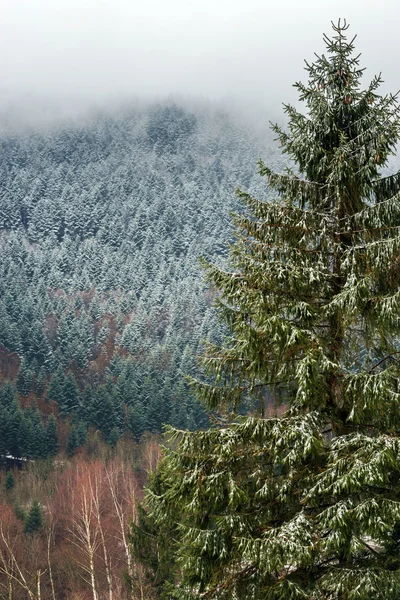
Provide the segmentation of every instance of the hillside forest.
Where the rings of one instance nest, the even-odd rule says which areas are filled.
[[[211,105],[193,107],[168,103],[126,108],[112,113],[100,113],[75,121],[19,128],[3,118],[0,149],[0,598],[31,600],[73,598],[157,598],[154,586],[149,586],[142,567],[134,562],[129,549],[129,523],[137,518],[137,502],[160,454],[159,436],[165,424],[191,430],[209,426],[211,414],[190,394],[184,375],[198,375],[197,355],[201,353],[203,340],[220,338],[224,332],[213,311],[214,292],[205,286],[199,257],[224,265],[228,241],[232,238],[231,211],[242,210],[234,191],[238,185],[263,198],[266,193],[262,179],[256,175],[255,164],[260,155],[279,167],[281,159],[271,145],[271,134],[263,135],[242,116]]]
[[[358,87],[357,58],[352,79],[328,63],[318,66],[310,91],[297,84],[309,103],[314,125],[287,106],[289,132],[212,104],[166,103],[136,104],[110,112],[96,112],[75,120],[22,127],[2,115],[0,151],[0,600],[166,600],[170,598],[306,598],[369,599],[381,587],[383,600],[398,565],[398,512],[384,512],[387,497],[398,499],[398,461],[387,450],[389,442],[396,444],[393,415],[382,402],[398,397],[396,356],[398,318],[393,309],[378,336],[374,313],[379,299],[398,298],[398,240],[386,232],[399,227],[397,200],[386,198],[391,190],[383,184],[382,204],[372,205],[371,177],[396,171],[391,115],[377,93],[378,77],[364,93]],[[360,216],[350,206],[340,219],[332,198],[346,197],[346,189],[355,189]],[[373,424],[366,409],[335,404],[337,395],[356,404],[369,394],[375,413]],[[346,350],[332,359],[332,333],[347,325],[352,336],[348,345],[344,333],[336,346]],[[277,419],[270,390],[286,394]],[[350,253],[366,246],[367,266]],[[320,407],[321,397],[342,385],[343,389]],[[387,517],[380,556],[380,522]],[[165,426],[175,428],[169,438],[160,438]],[[347,576],[354,564],[361,565],[353,579]],[[377,135],[376,147],[362,140]],[[264,539],[268,528],[274,551]],[[339,564],[344,584],[335,579]],[[208,284],[200,261],[207,262]],[[197,400],[188,383],[197,384]],[[350,231],[360,243],[349,243]],[[371,329],[359,329],[366,318]]]
[[[83,122],[69,123],[21,133],[5,128],[0,140],[0,242],[1,246],[0,277],[0,454],[29,458],[53,456],[59,449],[71,456],[77,448],[85,445],[91,427],[111,446],[123,435],[139,440],[144,432],[161,432],[164,423],[187,429],[202,428],[209,422],[205,410],[189,395],[183,375],[194,374],[203,339],[222,334],[212,310],[213,293],[204,286],[199,257],[222,262],[231,233],[230,212],[239,208],[233,189],[238,185],[264,196],[263,181],[254,174],[257,157],[272,154],[263,138],[243,122],[214,107],[190,109],[166,104],[121,111],[113,115],[98,114]]]

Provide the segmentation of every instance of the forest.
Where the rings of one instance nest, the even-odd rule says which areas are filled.
[[[143,438],[140,445],[130,440],[120,440],[112,452],[109,445],[93,440],[88,454],[81,452],[68,460],[59,455],[53,460],[28,460],[21,470],[12,469],[0,472],[0,598],[37,600],[66,598],[119,599],[155,598],[146,580],[143,568],[131,555],[130,542],[130,526],[137,518],[137,506],[143,495],[143,484],[158,462],[160,455],[159,439]]]
[[[160,456],[160,435],[165,424],[191,430],[209,426],[209,413],[190,392],[184,376],[200,374],[197,358],[206,339],[219,339],[224,333],[213,308],[214,292],[206,286],[199,262],[200,257],[223,264],[226,260],[227,242],[233,235],[230,212],[241,208],[233,190],[239,185],[262,196],[267,193],[254,168],[257,159],[283,160],[273,148],[271,134],[265,136],[244,117],[211,104],[193,106],[164,103],[126,108],[50,125],[19,128],[4,119],[0,141],[0,524],[0,598],[40,600],[70,598],[157,598],[145,568],[132,558],[128,540],[131,520],[137,520],[137,504],[143,497],[143,487]]]
[[[400,290],[400,171],[396,170],[400,125],[398,94],[381,94],[382,77],[377,75],[367,82],[346,21],[340,20],[324,38],[325,52],[306,63],[307,83],[295,82],[299,104],[284,104],[285,124],[272,124],[270,133],[216,107],[163,104],[131,107],[114,114],[93,114],[89,120],[21,132],[5,124],[1,142],[0,411],[0,598],[118,600],[396,600],[400,597]]]
[[[207,413],[189,393],[183,375],[194,374],[203,339],[221,334],[212,309],[213,294],[204,285],[198,258],[224,261],[227,240],[232,236],[229,212],[239,207],[233,191],[238,184],[257,193],[266,194],[253,170],[257,157],[274,155],[267,140],[241,120],[213,106],[192,109],[167,104],[126,109],[115,114],[98,114],[83,122],[65,123],[42,130],[15,133],[6,127],[1,138],[0,215],[1,272],[0,277],[0,453],[19,457],[46,458],[61,450],[71,456],[77,448],[85,445],[89,428],[100,431],[103,439],[113,446],[123,434],[139,440],[144,432],[162,432],[163,423],[190,429],[207,426]]]

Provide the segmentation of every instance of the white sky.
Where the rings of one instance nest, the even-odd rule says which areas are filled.
[[[396,91],[400,86],[400,3],[396,0],[280,0],[178,0],[0,0],[0,92],[5,98],[17,101],[25,93],[79,99],[91,103],[102,103],[111,98],[125,99],[131,96],[166,96],[170,94],[216,98],[236,96],[278,112],[282,101],[293,101],[295,97],[291,85],[297,79],[305,79],[303,59],[313,60],[313,51],[323,52],[322,32],[330,33],[330,21],[346,16],[351,25],[351,34],[358,33],[357,50],[362,51],[362,65],[368,67],[368,76],[382,70],[386,83],[384,90]]]

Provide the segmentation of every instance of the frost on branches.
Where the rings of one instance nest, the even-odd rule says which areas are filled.
[[[243,599],[384,600],[400,598],[400,398],[399,379],[400,341],[400,173],[384,178],[380,173],[399,140],[400,124],[396,95],[379,96],[380,75],[363,90],[361,83],[363,70],[347,36],[348,24],[339,22],[330,38],[325,35],[326,53],[307,66],[308,82],[294,84],[306,108],[304,114],[287,104],[288,129],[273,126],[283,150],[297,167],[278,174],[261,162],[258,169],[277,199],[265,203],[239,191],[246,210],[235,218],[236,240],[231,249],[229,272],[208,264],[208,280],[218,291],[217,309],[231,332],[222,347],[208,346],[203,360],[209,382],[192,382],[200,398],[211,408],[227,410],[225,425],[196,433],[171,431],[172,442],[146,498],[149,520],[162,531],[169,528],[177,562],[168,593],[176,598]],[[270,397],[279,398],[284,408],[280,417],[267,418],[263,411]],[[257,416],[235,417],[235,408],[252,400]]]

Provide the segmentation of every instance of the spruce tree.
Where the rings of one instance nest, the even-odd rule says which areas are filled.
[[[48,420],[46,429],[45,434],[45,452],[46,456],[56,456],[58,449],[57,424],[55,416],[51,414]]]
[[[66,452],[67,452],[67,456],[70,458],[74,455],[75,451],[79,446],[79,442],[77,434],[77,430],[75,426],[73,426],[70,431],[68,438]]]
[[[24,532],[28,534],[33,534],[41,528],[43,522],[42,513],[39,503],[35,500],[32,505],[28,515],[27,515],[25,523]]]
[[[14,488],[15,484],[15,479],[13,471],[9,470],[6,474],[4,487],[5,487],[6,492],[9,492]]]
[[[170,431],[174,442],[160,465],[161,490],[149,488],[147,497],[148,517],[164,532],[169,525],[177,557],[176,584],[170,592],[174,598],[242,599],[385,600],[400,598],[400,556],[391,550],[400,520],[400,412],[399,408],[400,250],[400,173],[383,177],[382,172],[400,136],[399,108],[395,95],[379,96],[380,76],[375,77],[367,87],[362,86],[363,69],[347,35],[348,24],[338,23],[331,38],[324,36],[327,52],[306,65],[308,84],[295,83],[306,112],[285,104],[288,128],[273,127],[284,151],[295,166],[277,174],[261,162],[259,169],[276,199],[264,203],[243,192],[238,193],[244,205],[243,213],[234,217],[236,234],[227,271],[209,264],[206,271],[211,285],[218,290],[218,311],[231,332],[221,347],[208,345],[203,363],[212,380],[192,382],[200,397],[210,408],[229,409],[222,425],[202,432]],[[282,402],[281,415],[268,418],[266,408],[271,397]],[[258,412],[246,417],[234,416],[242,402],[252,402]]]

